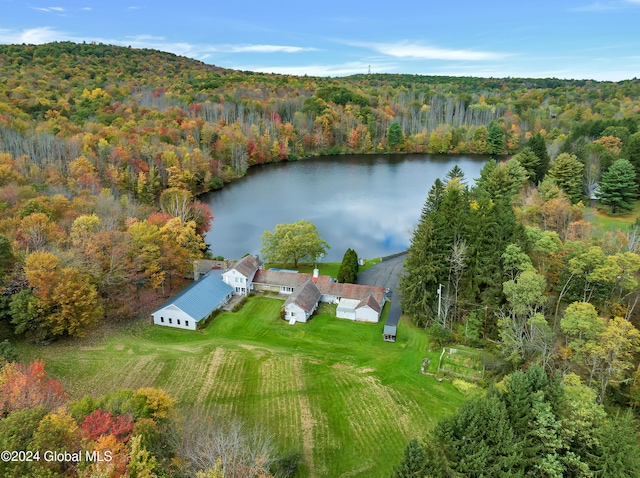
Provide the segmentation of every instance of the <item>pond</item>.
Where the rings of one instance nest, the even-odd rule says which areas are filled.
[[[273,230],[277,224],[294,222],[306,219],[315,224],[321,235],[331,247],[324,261],[340,261],[347,248],[355,249],[359,257],[370,258],[388,255],[406,250],[428,192],[436,178],[443,178],[450,169],[457,165],[464,171],[467,183],[472,184],[488,157],[479,156],[415,155],[353,155],[321,157],[292,162],[270,164],[251,168],[246,176],[199,198],[210,205],[215,218],[206,239],[213,254],[236,260],[247,253],[260,254],[261,236],[265,230]]]

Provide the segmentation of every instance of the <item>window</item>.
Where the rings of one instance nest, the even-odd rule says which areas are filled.
[[[161,317],[160,320],[163,324],[164,322],[164,317]]]
[[[172,324],[172,318],[167,319],[169,320],[169,324]]]
[[[177,325],[181,325],[180,320],[181,319],[177,319]]]
[[[189,321],[185,321],[185,326],[188,327],[189,327]]]

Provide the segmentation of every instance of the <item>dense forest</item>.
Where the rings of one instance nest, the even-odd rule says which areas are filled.
[[[397,476],[431,473],[435,476],[480,476],[486,468],[511,476],[633,476],[640,467],[634,460],[610,460],[614,438],[627,459],[639,456],[637,440],[621,440],[636,434],[634,414],[608,414],[604,406],[635,410],[640,401],[637,367],[640,342],[638,326],[640,223],[622,231],[602,233],[585,220],[585,203],[597,197],[612,215],[631,209],[640,186],[640,80],[605,82],[546,79],[441,77],[409,75],[359,75],[342,78],[299,77],[228,70],[162,52],[94,44],[53,43],[42,45],[0,45],[0,320],[15,333],[44,344],[56,337],[83,336],[99,323],[134,318],[147,291],[170,290],[189,273],[194,260],[210,254],[202,238],[213,220],[212,211],[196,197],[243,175],[250,166],[271,162],[301,160],[313,154],[442,153],[494,155],[472,187],[457,168],[432,186],[413,237],[401,285],[404,312],[432,335],[434,344],[453,342],[488,349],[499,358],[492,376],[499,384],[471,401],[453,418],[440,424],[425,442],[412,441]],[[148,389],[103,399],[104,407],[87,403],[64,414],[47,402],[6,401],[0,412],[5,423],[67,423],[74,441],[81,433],[74,423],[118,427],[127,440],[135,426],[145,426],[150,437],[156,425],[151,404],[171,400]],[[491,438],[475,429],[480,458],[466,462],[460,454],[478,415],[495,424]],[[51,392],[43,372],[13,365],[4,367],[0,385],[12,391],[20,375],[36,374],[45,396]],[[141,410],[133,421],[119,417],[118,399],[128,400]],[[0,347],[5,362],[14,360],[11,344]],[[435,449],[429,439],[448,444],[444,451]],[[137,449],[141,470],[149,458]],[[626,433],[614,433],[624,421]]]

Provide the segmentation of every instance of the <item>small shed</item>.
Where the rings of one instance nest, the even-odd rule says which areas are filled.
[[[397,333],[397,329],[400,319],[402,312],[400,305],[397,301],[391,303],[387,319],[384,326],[383,333],[383,337],[384,341],[392,342],[396,342]]]
[[[207,318],[212,312],[224,306],[233,296],[234,289],[217,277],[214,273],[210,272],[169,300],[152,314],[154,324],[191,330],[195,330],[199,321]]]

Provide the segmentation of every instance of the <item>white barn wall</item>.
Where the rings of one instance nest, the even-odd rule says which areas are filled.
[[[187,330],[196,330],[197,324],[196,320],[173,305],[170,305],[153,313],[154,324],[173,327],[176,328],[181,328]],[[164,317],[164,322],[160,319]],[[169,323],[169,319],[171,319],[171,323]],[[188,326],[184,325],[188,322]],[[179,319],[180,324],[177,323]]]
[[[379,320],[379,316],[378,312],[371,308],[367,306],[356,309],[356,321],[361,321],[377,323]]]
[[[297,322],[307,322],[308,318],[306,311],[297,305],[295,304],[288,304],[285,308],[285,320],[289,321],[293,318],[295,318]]]

